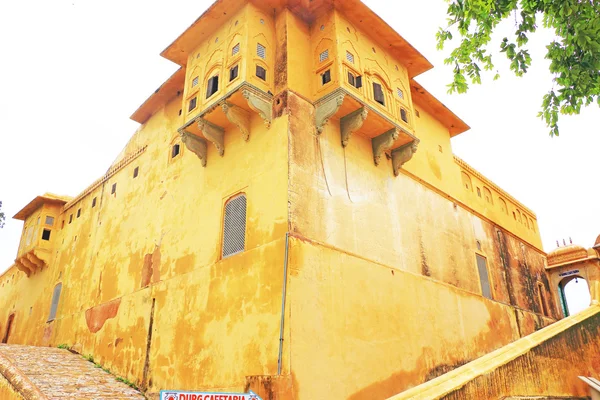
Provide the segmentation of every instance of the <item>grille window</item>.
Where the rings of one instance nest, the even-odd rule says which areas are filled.
[[[353,63],[354,63],[354,55],[351,53],[347,51],[346,54],[346,58],[348,62]]]
[[[208,99],[209,98],[218,91],[219,87],[219,85],[218,76],[214,76],[208,80],[206,98]]]
[[[197,97],[195,97],[191,99],[189,103],[188,111],[191,111],[196,108],[197,102]]]
[[[479,275],[482,293],[483,296],[492,299],[492,297],[489,279],[487,267],[487,262],[486,258],[480,255],[476,254],[477,264]]]
[[[223,230],[223,236],[222,257],[224,258],[244,251],[245,247],[246,212],[246,196],[243,194],[229,200],[225,207]]]
[[[55,287],[53,293],[52,301],[51,306],[50,313],[48,318],[48,322],[53,321],[56,317],[57,310],[60,297],[62,288],[62,283],[58,283]]]
[[[239,70],[239,66],[237,65],[230,69],[230,82],[237,78],[238,76]]]
[[[319,59],[321,63],[329,58],[329,52],[330,51],[326,50],[321,53]]]
[[[261,59],[266,59],[266,49],[261,43],[257,44],[257,53],[258,57],[263,58]]]
[[[330,82],[331,82],[331,74],[330,70],[327,70],[326,72],[321,75],[322,79],[322,84],[324,85]]]
[[[235,45],[232,49],[232,55],[235,55],[239,53],[240,49],[240,45],[239,43]]]
[[[408,123],[408,115],[407,111],[403,108],[401,108],[400,111],[400,115],[402,120],[406,123]]]
[[[397,89],[397,93],[399,98],[404,99],[404,93],[402,89],[398,88]]]
[[[54,222],[54,217],[50,216],[46,216],[45,223],[45,224],[49,226],[53,226]]]
[[[198,85],[199,81],[199,77],[195,76],[197,77],[193,78],[192,85],[192,87],[194,87]]]
[[[265,81],[266,81],[266,70],[262,67],[257,65],[256,70],[256,76],[261,79]]]
[[[373,83],[374,99],[374,100],[380,104],[385,106],[385,100],[383,91],[381,85],[377,83]]]

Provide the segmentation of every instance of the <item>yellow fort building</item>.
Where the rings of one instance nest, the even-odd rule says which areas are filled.
[[[596,250],[569,246],[548,257],[542,249],[536,214],[453,154],[450,140],[470,127],[413,79],[433,67],[422,55],[359,0],[218,0],[161,54],[181,67],[131,116],[141,125],[107,173],[74,198],[45,194],[34,199],[14,217],[25,222],[14,265],[0,277],[0,337],[4,343],[54,347],[65,344],[79,354],[90,354],[104,367],[138,385],[152,399],[163,389],[238,392],[252,390],[265,399],[494,399],[523,396],[586,398],[589,388],[578,376],[600,376],[600,308],[597,304],[600,269]],[[590,282],[593,306],[570,318],[561,291],[563,276],[574,277],[572,263],[580,263],[577,274]]]

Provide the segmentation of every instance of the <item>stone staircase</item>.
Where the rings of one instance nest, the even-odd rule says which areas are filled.
[[[114,377],[78,355],[62,349],[46,347],[39,347],[2,344],[0,348],[0,396],[1,400],[25,399],[29,400],[72,399],[106,399],[141,400],[146,398],[139,392],[119,381]]]

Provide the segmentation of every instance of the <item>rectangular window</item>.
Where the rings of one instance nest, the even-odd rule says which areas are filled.
[[[69,224],[71,224],[73,219],[73,214],[71,214],[69,218]]]
[[[136,167],[134,170],[133,174],[133,178],[137,178],[139,174],[139,167]]]
[[[62,283],[58,283],[54,288],[52,300],[50,312],[47,323],[48,322],[53,321],[56,317],[58,305],[62,288]]]
[[[351,53],[347,51],[346,54],[346,58],[348,62],[353,63],[354,63],[354,55]]]
[[[46,216],[45,224],[49,226],[53,226],[54,222],[54,217],[50,216]]]
[[[192,83],[192,87],[194,87],[198,85],[199,81],[199,77],[197,75],[195,78],[194,76]]]
[[[480,283],[481,285],[482,295],[492,300],[492,296],[489,279],[487,266],[487,262],[486,258],[478,254],[476,254],[477,265],[479,274]]]
[[[385,106],[385,100],[383,91],[381,85],[377,83],[373,83],[374,99],[374,100],[380,104]]]
[[[237,65],[230,69],[230,82],[237,78],[238,76],[239,70],[239,66]]]
[[[256,68],[256,76],[264,81],[266,81],[266,70],[262,67],[257,65]]]
[[[408,123],[408,115],[407,111],[403,108],[402,107],[400,111],[401,119],[406,123]]]
[[[217,92],[219,88],[219,83],[218,76],[213,76],[208,80],[206,97],[207,99],[209,98]]]
[[[244,251],[245,247],[246,210],[246,196],[243,194],[233,198],[226,203],[224,215],[223,230],[223,234],[222,257],[224,258]]]
[[[328,70],[321,75],[322,79],[322,84],[324,85],[330,82],[331,82],[331,74],[330,70]]]
[[[116,194],[116,192],[117,184],[115,183],[112,185],[111,194]]]
[[[97,197],[93,198],[92,203],[92,207],[93,209],[96,205],[97,198],[95,198]]]
[[[320,54],[320,58],[319,59],[321,63],[328,59],[329,58],[329,54],[328,49],[327,49]]]
[[[51,231],[48,229],[43,229],[42,238],[42,240],[47,241],[51,240],[50,239]]]
[[[258,43],[257,46],[257,53],[258,57],[263,58],[261,59],[266,59],[266,49],[262,44]]]
[[[481,197],[481,191],[479,187],[477,187],[477,193],[478,197]]]
[[[188,112],[191,111],[196,108],[197,104],[197,97],[195,97],[191,99],[189,103]]]
[[[235,45],[232,49],[232,55],[234,56],[239,53],[240,49],[240,45],[239,43]]]
[[[356,76],[356,77],[350,72],[348,72],[348,83],[352,86],[356,88],[361,88],[362,86],[362,77],[360,76]]]
[[[80,218],[81,214],[81,209],[78,209],[77,214],[77,218]]]
[[[180,154],[180,145],[178,144],[174,144],[172,148],[172,152],[171,157],[174,158],[178,155]]]
[[[398,88],[397,89],[397,93],[399,98],[404,99],[404,93],[402,89]]]
[[[64,229],[65,224],[65,220],[62,220],[61,230]]]

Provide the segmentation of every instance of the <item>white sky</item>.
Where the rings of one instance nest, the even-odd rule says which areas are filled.
[[[146,0],[25,0],[0,2],[0,199],[8,218],[4,229],[0,230],[0,273],[11,265],[16,255],[23,222],[10,218],[37,195],[47,192],[75,196],[103,174],[139,125],[128,118],[138,106],[178,68],[158,55],[213,2],[205,0],[150,1]],[[529,44],[534,64],[525,78],[515,78],[509,70],[503,54],[494,56],[503,78],[493,83],[491,74],[482,86],[475,86],[465,95],[447,95],[446,88],[452,77],[452,67],[442,64],[447,52],[436,51],[435,32],[445,21],[446,3],[442,0],[363,0],[436,66],[416,79],[471,126],[471,130],[452,140],[454,152],[536,212],[546,252],[555,249],[555,240],[572,237],[574,243],[589,247],[600,232],[600,213],[594,213],[597,193],[594,176],[600,139],[598,124],[600,113],[597,107],[591,107],[578,116],[561,118],[561,138],[549,138],[547,127],[536,117],[543,94],[552,87],[544,48],[553,35],[540,31]],[[507,22],[499,33],[498,40],[509,33],[514,22]]]

